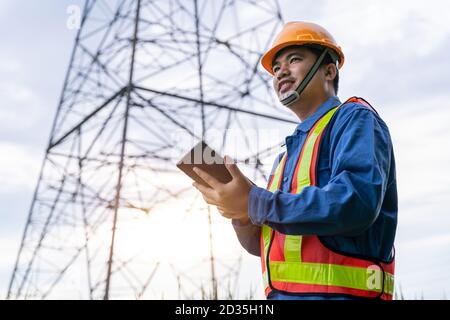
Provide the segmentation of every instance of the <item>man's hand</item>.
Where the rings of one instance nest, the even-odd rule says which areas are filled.
[[[238,219],[244,222],[248,222],[248,197],[252,184],[241,172],[228,156],[225,156],[225,165],[232,177],[231,181],[225,184],[222,183],[207,173],[196,167],[192,170],[211,186],[210,188],[194,182],[193,186],[197,188],[202,194],[205,201],[209,204],[217,206],[219,211],[224,217],[232,219]]]

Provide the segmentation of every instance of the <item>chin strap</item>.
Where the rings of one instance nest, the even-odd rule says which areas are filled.
[[[320,67],[320,66],[327,54],[329,54],[329,49],[325,48],[314,64],[308,72],[303,80],[298,86],[295,90],[289,91],[280,99],[280,101],[283,105],[287,106],[296,101],[299,99],[301,94],[306,87],[309,83]]]

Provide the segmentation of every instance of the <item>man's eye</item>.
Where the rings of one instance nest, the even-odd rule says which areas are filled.
[[[280,67],[276,66],[275,67],[274,66],[272,70],[275,74],[279,69],[279,68]]]
[[[300,61],[301,60],[300,57],[293,57],[290,59],[290,63],[297,61]]]

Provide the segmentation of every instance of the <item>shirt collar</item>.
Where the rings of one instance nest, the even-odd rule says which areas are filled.
[[[297,135],[299,131],[305,132],[308,132],[316,122],[319,118],[320,118],[326,113],[333,108],[341,104],[340,100],[337,96],[333,96],[329,98],[321,105],[319,107],[316,111],[297,126],[295,130],[293,135]]]

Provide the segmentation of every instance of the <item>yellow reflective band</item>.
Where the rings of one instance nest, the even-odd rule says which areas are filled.
[[[264,270],[263,277],[263,287],[265,291],[268,286],[269,288],[268,274],[267,269],[265,272]]]
[[[285,236],[284,249],[284,253],[285,261],[288,262],[301,262],[301,252],[302,236],[294,235],[287,235]]]
[[[309,263],[270,262],[270,275],[271,281],[275,281],[296,283],[329,286],[336,286],[367,291],[381,292],[382,286],[382,271],[365,268],[336,265],[331,264]],[[384,272],[385,276],[384,293],[393,295],[394,285],[394,275]],[[372,282],[373,277],[378,277],[379,281]]]
[[[271,229],[270,227],[266,225],[262,225],[262,231],[264,247],[264,254],[266,257],[268,252],[270,241],[271,233]]]
[[[336,111],[338,107],[335,107],[322,117],[319,121],[314,127],[312,131],[305,142],[303,149],[303,153],[300,160],[299,168],[297,176],[297,193],[299,193],[307,186],[311,186],[310,175],[310,170],[314,148],[317,139]]]
[[[287,152],[285,152],[276,169],[271,183],[268,188],[269,191],[274,192],[278,190],[279,182],[283,174],[284,164],[286,161],[287,156]]]
[[[265,267],[265,271],[263,274],[263,283],[265,289],[269,284],[268,279],[268,273],[267,271],[268,269],[266,257],[267,257],[269,253],[269,249],[271,234],[271,229],[268,225],[263,225],[262,228],[262,233],[264,248],[264,252],[262,256],[260,257],[264,260],[263,261]]]

